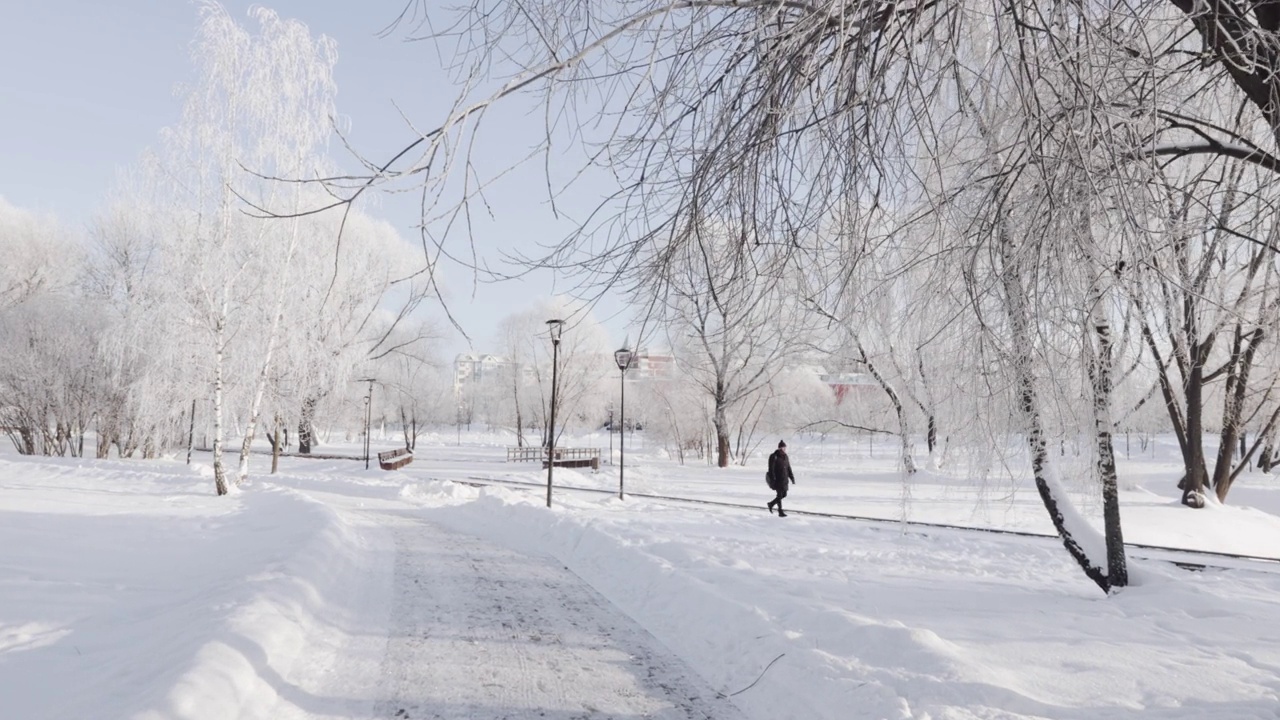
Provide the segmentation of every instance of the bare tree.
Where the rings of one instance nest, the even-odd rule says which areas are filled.
[[[532,426],[532,420],[535,416],[534,409],[538,401],[534,387],[530,381],[535,374],[532,364],[535,356],[530,340],[545,321],[527,314],[518,314],[502,319],[498,331],[506,365],[502,379],[506,396],[510,401],[508,417],[514,420],[517,446],[522,447],[526,446],[525,429]]]
[[[784,278],[767,279],[735,237],[732,227],[700,222],[691,227],[688,242],[673,243],[670,251],[658,254],[650,273],[671,328],[672,342],[682,366],[711,402],[719,468],[730,465],[732,414],[742,411],[742,405],[768,384],[803,347],[803,322],[796,304],[787,300]]]

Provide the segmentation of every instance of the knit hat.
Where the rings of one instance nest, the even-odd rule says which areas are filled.
[[[786,448],[787,446],[784,440],[779,442],[778,447],[779,448]]]

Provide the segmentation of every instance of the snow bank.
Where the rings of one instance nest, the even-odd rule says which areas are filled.
[[[235,718],[347,717],[350,710],[371,711],[385,638],[376,637],[386,624],[368,616],[367,611],[386,612],[367,597],[379,589],[364,586],[362,582],[386,582],[370,575],[370,566],[379,564],[375,548],[358,529],[326,507],[287,494],[287,504],[254,497],[255,509],[278,521],[286,512],[306,535],[284,538],[283,551],[270,556],[257,573],[239,578],[225,619],[208,629],[204,643],[158,707],[138,716],[145,719],[176,718],[204,719]],[[330,671],[341,664],[344,675],[354,675],[369,691],[363,699],[317,694]],[[352,648],[368,630],[374,632],[374,641]],[[394,550],[384,545],[384,564]]]
[[[384,628],[385,620],[367,613],[384,605],[393,553],[379,533],[346,522],[331,510],[292,491],[257,487],[219,499],[197,469],[158,463],[0,462],[0,564],[8,570],[0,591],[0,690],[6,718],[122,717],[203,719],[312,717],[371,704],[385,637],[373,648],[359,636],[371,627]],[[335,701],[309,693],[339,658],[354,666],[352,694]]]

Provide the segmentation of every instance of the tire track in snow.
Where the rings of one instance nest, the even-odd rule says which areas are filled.
[[[582,720],[599,718],[673,720],[732,720],[743,716],[731,702],[721,698],[651,636],[565,567],[550,558],[525,555],[474,537],[457,534],[426,522],[399,521],[394,530],[397,549],[391,629],[382,669],[382,688],[375,716],[392,720],[534,718]]]

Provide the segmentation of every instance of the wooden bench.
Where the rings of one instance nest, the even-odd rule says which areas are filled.
[[[555,448],[555,466],[577,468],[589,467],[594,470],[598,470],[600,462],[600,450],[596,448]],[[507,462],[541,461],[542,468],[547,468],[547,449],[543,447],[508,447],[507,452]]]
[[[378,457],[379,465],[382,470],[395,470],[411,463],[414,460],[412,452],[404,448],[388,451],[378,453]]]

